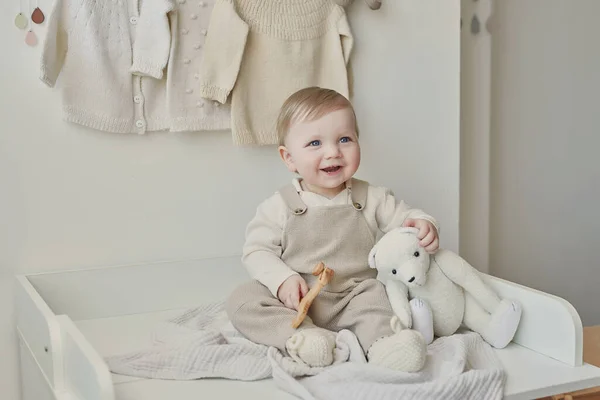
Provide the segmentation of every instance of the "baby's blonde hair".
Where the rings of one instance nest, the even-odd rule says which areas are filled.
[[[352,105],[348,99],[335,90],[316,87],[309,87],[300,90],[292,94],[282,105],[277,121],[276,127],[279,145],[284,145],[287,135],[292,124],[301,121],[312,121],[318,119],[331,112],[343,109],[348,108],[352,111],[355,122],[355,129],[358,137],[358,127],[354,110]]]

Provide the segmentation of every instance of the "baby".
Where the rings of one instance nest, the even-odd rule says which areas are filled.
[[[369,362],[378,365],[408,372],[419,370],[423,365],[424,359],[416,363],[405,360],[416,346],[421,349],[425,346],[423,337],[415,331],[408,329],[395,334],[390,325],[393,313],[383,284],[376,279],[377,271],[368,267],[368,256],[379,232],[387,232],[399,226],[418,227],[421,244],[431,254],[438,249],[438,227],[434,219],[420,210],[411,208],[402,201],[397,202],[390,190],[353,178],[360,164],[360,150],[356,117],[351,103],[343,96],[333,90],[311,87],[295,92],[283,103],[277,123],[280,156],[289,170],[299,176],[259,205],[256,215],[247,228],[242,260],[253,280],[236,289],[227,302],[227,313],[234,326],[250,340],[280,349],[298,361],[313,367],[327,366],[333,362],[336,332],[346,328],[355,334]],[[292,325],[299,302],[318,278],[310,273],[320,260],[335,272],[333,279],[315,299],[304,322],[295,330]]]

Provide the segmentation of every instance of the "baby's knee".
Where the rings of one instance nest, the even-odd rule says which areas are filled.
[[[225,305],[226,312],[231,321],[239,309],[252,300],[253,291],[250,283],[246,283],[239,286],[235,289],[231,293],[227,299]]]
[[[272,296],[266,287],[265,287],[257,281],[252,281],[247,283],[246,283],[239,286],[230,294],[225,303],[225,310],[231,322],[235,325],[236,317],[243,309],[260,307],[260,306],[265,300]]]

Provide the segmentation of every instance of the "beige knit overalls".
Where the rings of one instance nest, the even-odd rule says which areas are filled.
[[[351,194],[352,204],[328,206],[307,207],[292,184],[279,191],[291,214],[284,229],[281,259],[292,269],[300,274],[311,288],[317,280],[311,273],[315,265],[322,260],[328,268],[334,269],[334,278],[320,293],[312,304],[307,317],[297,331],[290,326],[297,312],[287,308],[263,285],[257,281],[252,281],[237,288],[227,301],[227,313],[235,328],[252,341],[276,347],[286,354],[285,342],[296,332],[317,326],[336,332],[346,328],[356,335],[365,353],[377,339],[394,334],[389,324],[393,313],[383,284],[376,279],[376,270],[368,268],[368,253],[376,242],[362,212],[367,198],[368,183],[354,179],[346,184]]]

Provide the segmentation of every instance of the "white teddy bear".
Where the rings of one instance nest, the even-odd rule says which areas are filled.
[[[464,324],[467,328],[480,334],[484,340],[496,348],[503,348],[514,338],[521,316],[521,307],[519,303],[500,298],[481,278],[479,272],[458,255],[450,251],[441,249],[434,255],[430,255],[419,245],[418,230],[414,228],[397,228],[384,235],[372,249],[369,256],[369,266],[378,270],[380,280],[385,283],[387,293],[393,309],[403,329],[411,328],[421,332],[428,344],[433,341],[434,333],[437,337],[452,335]]]

